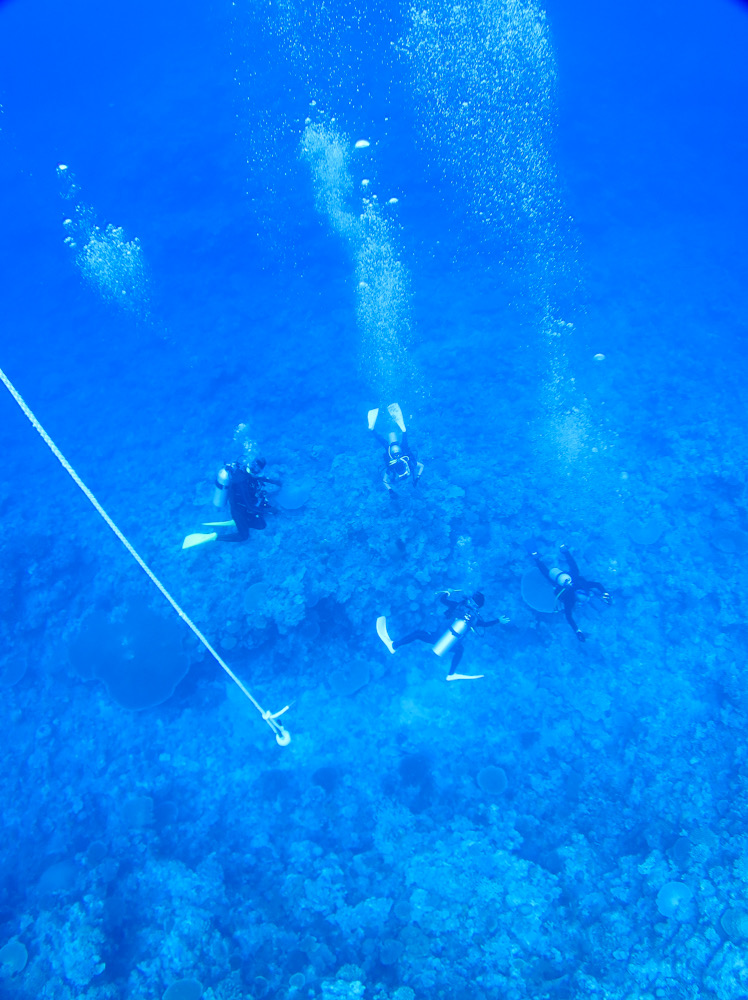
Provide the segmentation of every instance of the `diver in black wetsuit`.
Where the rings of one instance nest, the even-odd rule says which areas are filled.
[[[369,427],[375,438],[385,450],[385,467],[383,475],[383,483],[392,498],[396,499],[395,487],[410,477],[415,488],[424,470],[424,464],[419,462],[409,444],[402,411],[399,404],[394,403],[387,406],[387,411],[401,433],[399,442],[396,431],[391,431],[388,441],[374,429],[379,413],[379,408],[370,410],[368,415]]]
[[[441,629],[431,632],[416,630],[398,640],[392,641],[387,633],[385,617],[380,617],[377,622],[377,633],[393,655],[397,649],[414,641],[422,641],[431,645],[435,653],[440,656],[454,648],[448,680],[467,679],[476,679],[483,675],[473,675],[467,676],[458,674],[457,669],[464,653],[463,640],[468,631],[509,623],[509,618],[503,615],[494,620],[486,621],[481,618],[480,611],[484,604],[484,595],[479,592],[458,601],[451,600],[451,591],[440,593],[440,600],[445,607],[444,617],[454,620],[447,631],[443,633]]]
[[[606,605],[611,603],[610,596],[601,583],[588,580],[582,577],[575,560],[565,545],[561,545],[560,549],[565,557],[569,571],[565,572],[558,568],[549,569],[540,559],[537,551],[529,552],[538,567],[556,590],[556,597],[563,605],[566,619],[580,642],[585,642],[585,636],[577,626],[573,616],[573,610],[577,601],[584,602],[595,596],[600,597]]]
[[[269,484],[280,487],[281,481],[260,475],[267,463],[264,459],[258,458],[249,466],[241,462],[229,463],[223,467],[229,478],[224,488],[226,492],[232,518],[236,526],[236,532],[218,536],[218,541],[229,542],[242,542],[247,540],[250,529],[263,530],[267,525],[265,519],[262,515],[263,511],[276,512],[269,502],[263,486]]]
[[[394,496],[394,486],[412,476],[413,487],[417,486],[418,481],[424,470],[424,465],[418,461],[408,441],[407,433],[403,433],[399,443],[395,433],[390,434],[390,440],[386,441],[379,433],[373,430],[374,438],[385,448],[385,467],[383,475],[383,483],[386,489]]]
[[[260,475],[266,464],[265,459],[257,458],[249,465],[241,460],[224,465],[216,475],[213,505],[217,508],[223,508],[228,500],[236,532],[220,535],[216,530],[188,534],[183,540],[182,549],[187,550],[217,541],[242,542],[247,540],[251,528],[261,530],[267,526],[262,512],[278,513],[268,501],[265,485],[282,486],[281,481]],[[219,528],[230,526],[231,522],[204,522],[204,527]]]

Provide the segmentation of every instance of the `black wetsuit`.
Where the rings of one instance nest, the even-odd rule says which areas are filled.
[[[250,529],[262,530],[267,526],[261,511],[272,510],[261,484],[281,485],[279,481],[251,474],[246,468],[235,462],[226,466],[230,473],[230,481],[227,488],[228,498],[231,514],[237,529],[235,533],[219,536],[218,540],[226,542],[242,542],[247,540]]]
[[[478,606],[468,598],[460,601],[453,601],[445,594],[441,594],[439,599],[446,607],[443,616],[451,621],[462,619],[467,620],[469,628],[459,636],[454,645],[451,664],[451,673],[455,673],[464,653],[463,644],[464,637],[470,629],[491,627],[500,624],[500,619],[485,621],[480,617]],[[423,630],[417,630],[392,643],[393,647],[397,649],[414,641],[422,641],[432,645],[436,644],[444,633],[444,629],[439,629],[433,632],[427,632]]]
[[[537,566],[557,591],[557,598],[563,605],[566,620],[574,631],[579,641],[585,642],[584,635],[577,625],[573,617],[573,610],[578,600],[597,596],[609,603],[610,598],[602,584],[588,580],[582,576],[574,558],[563,545],[561,550],[566,560],[571,581],[571,586],[559,587],[558,583],[552,579],[548,568],[539,558],[536,554],[532,554]]]
[[[386,440],[374,430],[375,439],[385,448],[385,469],[383,479],[384,484],[388,491],[392,492],[394,485],[411,475],[414,488],[417,484],[420,476],[418,460],[408,442],[407,433],[403,434],[401,441],[399,442],[400,452],[396,458],[392,458],[390,450],[392,444]]]

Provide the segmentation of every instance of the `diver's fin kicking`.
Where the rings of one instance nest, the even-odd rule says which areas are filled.
[[[183,550],[198,546],[215,541],[218,536],[216,532],[209,533],[194,533],[186,536],[183,542],[182,547]]]
[[[400,405],[397,403],[393,403],[388,406],[388,412],[395,422],[403,434],[406,433],[406,429]]]
[[[203,526],[212,527],[224,527],[235,528],[236,526],[234,520],[230,520],[213,522],[203,522]]]
[[[368,429],[373,431],[378,415],[380,409],[376,408],[368,411]]]
[[[446,680],[451,682],[452,681],[466,680],[481,679],[486,675],[464,675],[455,673],[447,676]]]
[[[388,634],[386,626],[386,616],[382,616],[377,619],[376,626],[378,636],[387,647],[390,653],[395,653],[395,648]]]

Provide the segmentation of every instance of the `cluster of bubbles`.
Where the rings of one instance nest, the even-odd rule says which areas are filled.
[[[236,460],[241,461],[248,465],[253,461],[260,456],[259,446],[252,434],[250,427],[245,423],[239,423],[235,429],[233,435],[233,452]]]
[[[578,388],[569,360],[573,326],[567,316],[578,302],[579,282],[576,236],[564,208],[554,155],[557,69],[546,15],[535,0],[421,0],[410,7],[407,27],[397,46],[409,69],[411,89],[418,104],[420,140],[446,199],[456,196],[462,204],[464,238],[473,254],[478,246],[486,250],[491,263],[498,260],[510,266],[524,287],[526,306],[539,335],[539,386],[536,457],[543,474],[553,481],[568,481],[570,489],[582,494],[600,452],[606,449],[602,427],[595,425],[588,402]],[[568,495],[565,500],[576,507],[579,497]]]
[[[114,303],[144,319],[147,315],[148,284],[142,248],[138,239],[126,240],[123,228],[108,224],[103,228],[98,225],[93,209],[79,201],[80,190],[67,166],[62,164],[56,169],[61,182],[63,198],[74,206],[64,223],[66,233],[65,242],[75,253],[76,263],[83,277],[106,301]]]
[[[558,212],[557,181],[552,149],[556,80],[556,65],[545,15],[534,0],[423,0],[409,9],[409,25],[398,46],[410,69],[410,80],[419,111],[420,138],[435,170],[449,186],[454,186],[482,236],[495,248],[497,236],[511,243],[546,241],[549,222]]]
[[[238,128],[247,156],[247,189],[251,205],[256,211],[256,225],[262,233],[262,255],[285,266],[298,264],[299,247],[304,245],[294,228],[307,209],[300,196],[306,189],[295,172],[301,165],[296,154],[310,99],[333,113],[343,133],[366,134],[375,122],[378,137],[384,138],[403,92],[402,69],[395,44],[402,17],[402,0],[249,0],[238,0],[234,3],[233,36],[238,105]]]
[[[391,105],[391,93],[397,79],[394,70],[397,58],[394,46],[399,0],[333,0],[277,0],[272,4],[252,2],[242,11],[245,23],[248,16],[254,33],[262,37],[262,44],[276,46],[288,74],[285,89],[289,97],[312,94],[328,106],[335,106],[338,113],[367,111],[370,115],[375,107],[385,108]]]
[[[397,202],[393,197],[383,206],[376,195],[370,192],[370,181],[364,177],[361,183],[362,195],[357,204],[356,187],[353,178],[353,155],[356,148],[367,149],[369,144],[365,139],[355,144],[335,128],[333,122],[307,121],[301,144],[301,156],[311,173],[316,207],[346,244],[352,256],[357,286],[356,305],[357,323],[361,340],[361,355],[364,374],[379,399],[394,398],[404,391],[414,392],[417,383],[415,370],[406,350],[410,328],[410,289],[407,269],[402,265],[396,222],[385,211]]]
[[[542,479],[551,485],[555,496],[567,509],[582,513],[592,506],[601,492],[610,497],[620,492],[614,479],[615,470],[602,460],[615,446],[616,435],[602,417],[597,417],[587,397],[579,387],[569,355],[575,324],[555,317],[550,299],[547,295],[539,310],[544,370],[539,384],[538,417],[535,429],[535,457],[537,469]],[[596,483],[594,494],[591,488],[592,482]]]
[[[352,173],[352,156],[353,144],[330,124],[308,121],[302,136],[301,153],[302,159],[308,166],[311,174],[316,208],[319,213],[324,216],[337,234],[347,241],[355,243],[360,233],[359,217],[353,206],[354,184]]]

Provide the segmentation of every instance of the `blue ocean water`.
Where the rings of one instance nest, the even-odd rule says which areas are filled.
[[[16,0],[0,4],[1,369],[142,559],[250,692],[292,736],[285,747],[116,538],[4,388],[0,390],[0,684],[2,823],[0,886],[0,996],[18,998],[485,1000],[499,998],[739,998],[748,996],[748,793],[746,786],[746,416],[748,7],[728,0],[638,0],[610,8],[584,0],[422,0],[418,3],[294,0],[109,5]],[[221,464],[261,454],[284,486],[267,526],[240,545],[181,547],[183,538],[228,515],[210,503]],[[480,680],[446,682],[450,664],[419,641],[389,653],[374,628],[382,615],[393,638],[448,628],[438,592],[484,593],[483,618],[510,621],[466,636],[459,670]],[[549,568],[565,567],[561,544],[611,594],[574,607],[581,643],[533,572],[533,549]],[[386,406],[398,402],[424,475],[388,493],[367,412],[378,407],[377,433],[398,432]]]

